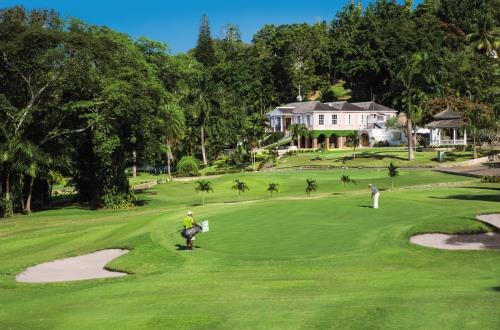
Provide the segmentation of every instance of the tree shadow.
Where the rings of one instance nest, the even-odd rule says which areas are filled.
[[[494,233],[481,233],[479,234],[460,234],[452,235],[446,239],[446,244],[453,245],[457,245],[478,244],[478,243],[482,244],[483,248],[486,249],[496,250],[500,249],[500,238],[498,234]]]
[[[500,286],[497,286],[495,287],[490,288],[494,291],[500,292]]]
[[[356,153],[355,159],[354,155],[341,157],[335,161],[344,163],[356,159],[364,159],[383,160],[387,158],[388,159],[403,160],[408,160],[405,158],[400,156],[387,154],[388,153],[380,153],[376,152],[376,153],[365,151],[360,153]]]
[[[492,187],[464,187],[462,188],[468,189],[472,189],[487,190],[500,191],[500,188]]]
[[[476,201],[498,202],[500,202],[500,194],[490,195],[469,195],[462,194],[458,195],[450,195],[446,197],[432,197],[430,198],[437,199],[455,199],[459,200]]]
[[[186,245],[177,244],[175,245],[176,249],[176,250],[181,251],[186,251],[188,250]],[[198,246],[194,246],[192,247],[198,249],[202,247]]]

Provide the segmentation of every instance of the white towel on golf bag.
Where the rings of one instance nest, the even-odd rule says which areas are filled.
[[[209,224],[208,220],[204,220],[206,221],[202,221],[201,224],[202,228],[202,232],[204,233],[209,231]]]

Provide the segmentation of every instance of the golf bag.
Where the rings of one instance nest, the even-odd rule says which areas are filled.
[[[186,239],[191,240],[198,232],[202,231],[202,226],[198,225],[195,225],[195,226],[182,230],[181,235],[183,237]]]

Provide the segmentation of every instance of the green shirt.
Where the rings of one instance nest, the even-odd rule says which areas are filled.
[[[193,217],[191,216],[186,216],[183,221],[183,225],[184,229],[187,229],[193,227],[196,223]]]

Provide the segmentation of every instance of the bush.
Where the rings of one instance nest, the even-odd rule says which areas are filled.
[[[198,162],[194,157],[190,156],[185,156],[181,158],[181,159],[177,164],[177,171],[179,174],[193,176],[197,176],[199,173],[199,169]]]
[[[486,183],[500,183],[500,176],[495,176],[496,175],[492,176],[484,176],[481,178],[481,182]]]
[[[390,145],[388,141],[384,140],[382,141],[378,141],[373,144],[373,147],[389,147]]]
[[[13,204],[11,200],[8,200],[4,198],[0,198],[0,218],[5,218],[13,216]]]
[[[135,206],[136,198],[132,191],[125,193],[118,191],[118,189],[114,188],[109,189],[105,187],[103,196],[101,198],[101,205],[103,208],[116,209],[121,209]]]

